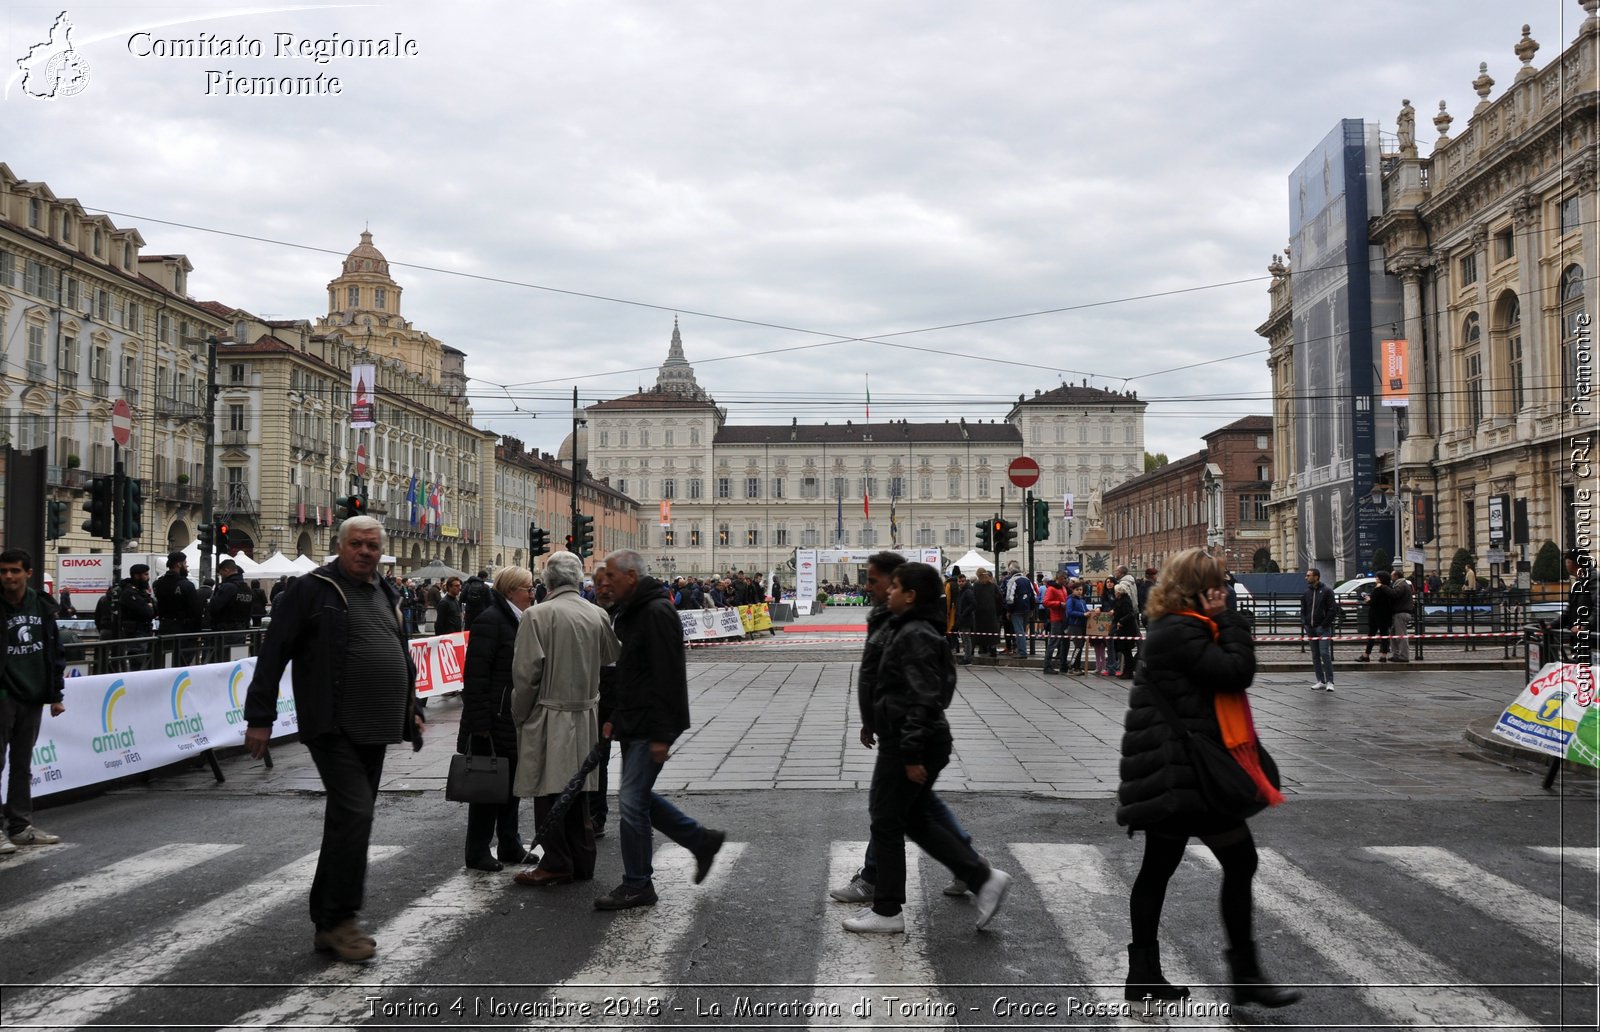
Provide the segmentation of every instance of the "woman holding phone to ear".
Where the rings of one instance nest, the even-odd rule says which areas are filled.
[[[1244,819],[1211,810],[1173,722],[1175,718],[1190,735],[1211,738],[1227,750],[1257,785],[1257,798],[1266,806],[1284,801],[1262,765],[1246,694],[1257,666],[1249,626],[1240,614],[1228,612],[1225,574],[1220,563],[1197,547],[1168,559],[1146,602],[1150,624],[1130,695],[1121,750],[1118,824],[1146,833],[1144,857],[1129,900],[1132,929],[1125,999],[1180,1000],[1189,996],[1188,987],[1170,985],[1161,973],[1157,933],[1168,882],[1182,860],[1188,840],[1196,836],[1214,853],[1222,869],[1221,910],[1228,941],[1234,1003],[1278,1007],[1297,1001],[1300,992],[1274,984],[1262,973],[1252,932],[1252,882],[1257,866],[1256,847]]]

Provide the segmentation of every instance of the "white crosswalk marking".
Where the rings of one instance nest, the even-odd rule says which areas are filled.
[[[1368,847],[1366,851],[1397,867],[1549,948],[1561,950],[1569,959],[1596,969],[1597,965],[1596,921],[1511,881],[1461,859],[1446,850],[1434,847],[1417,846],[1409,847]]]
[[[66,879],[52,884],[48,895],[0,913],[0,940],[7,940],[43,923],[65,919],[86,908],[97,906],[108,900],[131,891],[173,872],[188,868],[241,848],[237,845],[173,843],[95,870],[84,876]]]
[[[672,847],[652,858],[659,899],[658,904],[600,916],[610,923],[585,966],[553,989],[552,995],[564,1001],[600,1004],[606,999],[626,995],[635,988],[675,981],[675,960],[684,948],[683,941],[702,905],[717,898],[730,873],[742,857],[746,847],[743,843],[725,842],[706,881],[698,886],[691,884],[696,861],[689,852]],[[547,1028],[551,1022],[539,1021],[526,1027]]]
[[[116,949],[102,959],[92,960],[60,974],[56,987],[26,992],[7,1003],[6,1023],[18,1026],[30,1022],[47,1022],[50,1027],[72,1027],[88,1024],[110,1012],[145,986],[172,972],[187,956],[205,951],[243,925],[249,925],[292,898],[306,892],[319,855],[313,852],[243,887],[190,910],[173,923],[141,931],[138,951]],[[402,851],[398,846],[374,846],[369,849],[369,862],[377,862]]]
[[[1592,873],[1600,870],[1600,849],[1593,847],[1569,847],[1529,847],[1535,852],[1553,859],[1576,870],[1585,870]]]
[[[459,871],[427,895],[371,933],[378,944],[376,963],[364,968],[336,962],[304,983],[304,987],[265,1007],[238,1018],[231,1029],[272,1027],[305,1028],[344,1027],[367,1015],[373,988],[415,984],[434,958],[475,919],[516,890],[507,879],[486,877],[479,872]]]
[[[77,843],[62,843],[50,846],[39,846],[19,847],[15,853],[0,855],[0,871],[13,870],[33,862],[59,858],[62,852],[73,847]]]
[[[1494,996],[1475,988],[1471,981],[1335,893],[1320,887],[1313,879],[1270,848],[1260,852],[1260,871],[1253,884],[1256,906],[1272,914],[1352,985],[1347,989],[1400,1024],[1457,1027],[1537,1027],[1537,1023]],[[1215,858],[1202,846],[1190,846],[1190,854],[1215,869]],[[1292,983],[1290,973],[1269,970],[1270,974]]]
[[[937,1004],[947,1004],[933,988],[939,982],[928,957],[926,939],[926,906],[920,874],[920,851],[908,842],[906,857],[906,934],[854,933],[845,931],[840,923],[867,904],[828,902],[823,915],[812,999],[819,1015],[836,1006],[841,1017],[816,1017],[810,1024],[827,1027],[861,1023],[875,1027],[896,1026],[933,1027],[954,1024],[953,1020],[882,1013],[881,993],[869,993],[872,986],[894,986],[888,994],[901,996],[908,1002],[929,1000]],[[866,842],[834,842],[831,847],[828,886],[848,883],[861,866]],[[854,1015],[851,1007],[870,994],[875,1010],[869,1015]]]
[[[1059,980],[1082,977],[1096,1013],[1118,1014],[1117,1027],[1137,1027],[1181,1021],[1182,1027],[1224,1027],[1233,1024],[1226,1018],[1207,1019],[1196,1012],[1168,1019],[1165,1015],[1143,1016],[1144,1005],[1125,1002],[1122,989],[1127,973],[1126,947],[1129,887],[1114,872],[1098,847],[1078,844],[1011,843],[1008,848],[1041,895],[1060,933],[1070,961]],[[1163,972],[1170,983],[1192,985],[1197,979],[1178,954],[1164,948],[1162,955]],[[1193,987],[1191,1000],[1195,1005],[1221,1002],[1215,992]]]

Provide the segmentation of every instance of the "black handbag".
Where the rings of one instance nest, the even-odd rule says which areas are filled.
[[[1169,700],[1152,685],[1150,691],[1164,715],[1173,728],[1194,769],[1199,790],[1209,810],[1224,816],[1246,819],[1262,811],[1269,804],[1262,799],[1256,782],[1223,745],[1207,736],[1194,734],[1184,725]],[[1281,788],[1278,766],[1259,739],[1256,744],[1259,761],[1265,776],[1274,788]]]
[[[511,796],[511,764],[509,759],[495,755],[479,756],[456,753],[451,758],[445,791],[447,801],[499,805],[508,802]]]

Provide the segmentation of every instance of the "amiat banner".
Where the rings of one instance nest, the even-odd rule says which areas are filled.
[[[1386,339],[1381,342],[1381,367],[1380,372],[1381,404],[1386,407],[1409,407],[1408,368],[1408,341],[1404,339]]]
[[[760,631],[772,631],[772,624],[768,603],[740,606],[738,610],[744,633],[752,633]]]
[[[1492,729],[1494,733],[1520,746],[1554,757],[1600,767],[1600,706],[1595,706],[1595,690],[1600,668],[1568,663],[1547,663],[1502,714]]]

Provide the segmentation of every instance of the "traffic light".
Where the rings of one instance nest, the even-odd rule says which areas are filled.
[[[136,540],[142,537],[142,483],[136,478],[125,478],[123,482],[123,494],[120,514],[119,537],[123,541]]]
[[[1047,500],[1037,497],[1033,502],[1030,541],[1035,543],[1045,541],[1049,538],[1050,519],[1049,506]]]
[[[216,549],[220,552],[227,552],[230,541],[230,528],[229,521],[224,517],[215,517],[214,522],[214,541]]]
[[[993,551],[993,532],[994,524],[992,520],[985,519],[976,524],[978,530],[977,545],[977,550],[981,552]]]
[[[82,524],[82,528],[95,538],[112,538],[111,514],[114,487],[112,476],[98,476],[90,479],[88,483],[89,498],[85,501],[84,507],[90,518]]]
[[[589,558],[593,553],[594,545],[593,516],[581,515],[574,516],[573,531],[576,547],[575,552],[582,558]]]
[[[1017,522],[1003,519],[995,519],[993,523],[994,546],[993,550],[997,552],[1004,552],[1015,548],[1017,542],[1016,531]]]
[[[214,529],[210,523],[202,523],[197,527],[196,536],[200,552],[207,553],[212,552],[214,541]]]
[[[546,554],[550,551],[549,546],[549,535],[547,531],[530,523],[529,536],[530,558]]]
[[[70,506],[68,502],[60,500],[48,500],[47,505],[47,539],[57,539],[63,537],[67,532],[66,524],[68,519]]]

